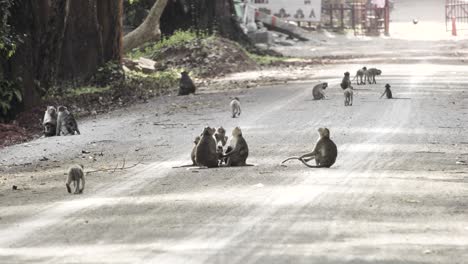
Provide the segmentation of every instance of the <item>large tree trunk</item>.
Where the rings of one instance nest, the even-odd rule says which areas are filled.
[[[133,49],[138,47],[147,42],[159,40],[161,35],[160,26],[160,18],[167,4],[168,0],[157,0],[151,9],[148,15],[141,25],[131,32],[125,36],[123,40],[124,52],[127,52]]]
[[[240,43],[246,46],[251,46],[251,42],[241,28],[235,16],[234,0],[175,0],[169,2],[161,18],[161,30],[164,35],[171,35],[175,31],[179,29],[192,29],[196,31],[210,34],[217,33],[222,36]]]
[[[65,0],[35,0],[33,1],[18,1],[13,5],[9,22],[14,32],[20,36],[22,40],[18,44],[16,52],[11,58],[0,57],[1,67],[3,78],[18,82],[23,91],[23,101],[20,107],[14,110],[31,108],[40,102],[41,97],[47,89],[54,85],[86,82],[96,71],[104,63],[111,60],[120,61],[122,54],[122,44],[121,40],[123,0],[91,0],[87,1]]]

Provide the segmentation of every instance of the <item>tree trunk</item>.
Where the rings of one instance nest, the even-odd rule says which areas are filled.
[[[127,52],[133,49],[138,47],[147,42],[159,40],[161,35],[160,26],[160,18],[167,4],[168,0],[158,0],[151,9],[148,15],[141,25],[131,32],[124,37],[123,42],[124,52]]]
[[[183,30],[192,29],[196,31],[210,34],[217,33],[221,36],[232,40],[242,44],[248,47],[252,46],[251,42],[241,28],[235,16],[234,0],[176,0],[169,2],[161,18],[161,30],[164,35],[171,35],[177,30],[181,29]]]
[[[40,102],[41,96],[52,86],[64,83],[80,83],[88,81],[102,64],[108,61],[120,61],[122,53],[122,44],[121,40],[123,0],[91,0],[87,1],[65,0],[36,0],[32,1],[17,1],[11,9],[11,15],[8,21],[15,33],[21,37],[21,42],[17,43],[16,53],[10,58],[1,57],[0,60],[2,73],[0,75],[7,80],[16,81],[22,87],[23,95],[23,101],[20,106],[16,106],[15,111],[32,108]]]

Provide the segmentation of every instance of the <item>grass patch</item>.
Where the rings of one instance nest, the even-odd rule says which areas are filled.
[[[67,90],[65,96],[77,96],[85,94],[90,94],[99,93],[107,91],[111,89],[111,86],[100,87],[94,86],[86,86],[82,87],[79,87],[72,89]]]
[[[263,66],[272,64],[275,62],[286,62],[286,61],[291,58],[285,57],[278,57],[265,55],[259,55],[248,52],[247,51],[247,55],[258,64]]]
[[[163,49],[169,47],[181,46],[192,41],[196,39],[205,39],[209,37],[209,35],[202,33],[197,35],[194,31],[189,30],[185,31],[179,30],[172,35],[168,37],[163,37],[160,41],[156,42],[149,43],[139,48],[137,48],[129,52],[127,56],[133,59],[137,59],[141,57],[152,57]]]

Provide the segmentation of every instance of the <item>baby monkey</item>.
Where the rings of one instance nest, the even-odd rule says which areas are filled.
[[[68,171],[67,181],[66,182],[66,186],[68,193],[71,193],[71,189],[70,184],[73,182],[75,188],[74,190],[74,194],[82,194],[84,190],[85,186],[84,167],[83,165],[73,165],[75,166],[70,167]],[[82,182],[82,186],[80,190],[80,187],[80,181]]]

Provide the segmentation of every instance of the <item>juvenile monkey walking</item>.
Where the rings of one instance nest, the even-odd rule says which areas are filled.
[[[232,114],[232,118],[236,118],[236,117],[240,116],[241,112],[241,110],[240,101],[238,97],[234,97],[230,104]]]
[[[312,168],[328,168],[332,166],[335,162],[338,154],[337,148],[334,142],[330,138],[330,133],[329,129],[325,128],[319,128],[318,131],[319,135],[319,139],[316,144],[313,151],[309,153],[303,155],[299,157],[291,157],[283,161],[281,164],[283,164],[288,161],[294,159],[300,160],[305,166]],[[315,158],[316,166],[309,165],[307,162]]]
[[[71,189],[70,184],[73,182],[75,188],[74,190],[74,194],[82,194],[84,190],[85,186],[85,182],[84,171],[83,172],[84,166],[82,165],[75,165],[71,167],[70,167],[68,171],[67,181],[66,182],[66,186],[68,193],[71,193]],[[82,186],[80,189],[80,181]]]
[[[348,88],[344,90],[344,105],[347,106],[352,106],[353,102],[353,89],[349,88]]]

